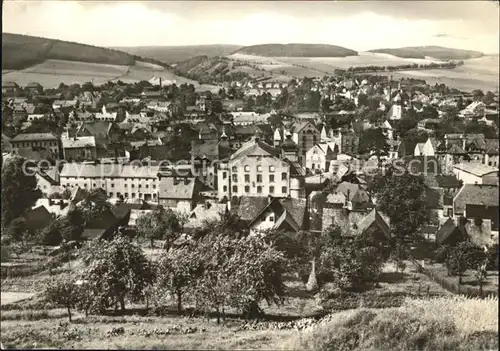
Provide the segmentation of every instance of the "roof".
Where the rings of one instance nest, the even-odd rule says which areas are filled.
[[[14,82],[10,81],[4,81],[6,82],[2,82],[2,88],[16,88],[20,87]]]
[[[17,142],[16,141],[22,142],[23,141],[46,141],[44,140],[51,141],[56,141],[57,137],[51,133],[24,133],[16,135],[13,139],[12,137],[11,141]]]
[[[458,226],[452,218],[449,218],[439,229],[436,234],[436,240],[438,244],[441,244],[445,242],[450,236],[450,235],[456,231],[464,236],[465,236],[465,232],[463,228]]]
[[[64,138],[62,140],[62,145],[64,149],[76,148],[95,147],[96,145],[94,136],[90,136],[86,137],[82,137]]]
[[[195,190],[196,178],[185,178],[165,177],[161,177],[159,185],[159,198],[162,199],[192,200],[195,194]]]
[[[198,204],[191,212],[188,217],[188,221],[185,225],[185,227],[190,228],[198,228],[203,226],[204,221],[209,220],[215,220],[220,219],[220,216],[224,214],[227,210],[227,204],[209,203],[204,204]]]
[[[36,201],[34,208],[41,206],[44,206],[48,211],[48,212],[56,215],[56,217],[63,216],[65,216],[68,212],[70,207],[68,202],[63,200],[56,200],[52,201],[52,204],[50,204],[50,200],[46,198],[41,198]],[[63,207],[60,206],[60,201],[63,201]]]
[[[251,222],[256,219],[258,215],[265,211],[271,203],[275,204],[280,204],[283,211],[287,211],[299,227],[302,228],[304,222],[304,218],[306,207],[306,199],[280,198],[275,198],[271,197],[272,201],[270,202],[268,197],[257,197],[241,196],[237,210],[237,214],[242,221]]]
[[[498,155],[499,153],[499,140],[497,139],[486,139],[485,141],[485,145],[486,153],[489,155]]]
[[[464,184],[455,197],[453,201],[454,213],[461,214],[465,212],[466,205],[480,205],[492,207],[499,207],[499,198],[498,200],[499,189],[498,185]]]
[[[23,216],[26,222],[26,227],[31,230],[38,230],[43,228],[49,225],[52,220],[52,216],[49,212],[45,206],[41,205],[26,212]]]
[[[191,140],[191,153],[192,157],[196,158],[198,157],[203,158],[201,157],[206,157],[211,160],[217,160],[219,157],[219,142],[216,140],[208,140],[202,141],[204,140]]]
[[[134,165],[126,165],[111,163],[92,164],[70,163],[64,163],[63,167],[60,173],[60,177],[77,177],[100,178],[156,178],[159,171],[159,166],[145,166],[141,167]]]
[[[488,174],[498,172],[498,168],[487,165],[477,162],[463,162],[454,165],[454,169],[462,171],[481,177]]]
[[[265,156],[277,157],[279,154],[279,150],[271,146],[257,138],[254,137],[249,141],[243,144],[240,148],[231,155],[231,160],[239,159],[245,156],[262,156],[267,157]]]
[[[376,209],[372,209],[357,225],[357,235],[363,234],[366,230],[374,225],[378,227],[387,238],[391,238],[391,233],[389,224],[386,218],[384,218]]]

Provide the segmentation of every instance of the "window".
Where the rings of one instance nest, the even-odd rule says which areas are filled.
[[[156,189],[156,185],[154,183],[152,186],[153,189]]]
[[[285,172],[283,172],[281,178],[283,180],[287,180],[287,173]]]
[[[129,197],[129,193],[126,193],[124,194],[126,199],[127,198]]]
[[[223,187],[223,192],[227,192],[227,187],[225,184]]]
[[[448,208],[448,217],[453,217],[453,208]]]
[[[149,188],[149,185],[147,184],[146,183],[145,188]]]
[[[124,184],[124,188],[127,188],[129,186],[126,184]]]
[[[233,186],[232,188],[232,192],[235,193],[239,192],[238,191],[238,187],[237,186]]]
[[[232,167],[232,172],[237,172],[237,167],[235,166]]]
[[[114,188],[114,183],[111,183],[111,188]]]
[[[263,166],[259,165],[257,167],[257,172],[262,172],[262,167]]]
[[[269,189],[269,193],[272,194],[274,193],[274,186],[270,186]]]
[[[138,188],[141,188],[143,186],[140,184],[139,183]]]
[[[131,188],[134,188],[136,186],[133,184],[131,184]]]
[[[94,182],[93,187],[97,187],[97,186]]]
[[[274,178],[275,179],[273,174],[272,174],[270,175],[269,176],[269,182],[274,182]]]
[[[248,193],[250,192],[250,187],[249,186],[245,186],[245,192]]]
[[[257,176],[257,182],[262,183],[262,176],[263,175],[259,174]]]
[[[257,193],[260,193],[258,194],[262,193],[262,186],[257,186]]]
[[[232,176],[232,180],[233,182],[237,182],[238,178],[237,174],[233,174]]]
[[[282,193],[285,194],[287,193],[287,187],[282,187]]]
[[[274,172],[275,171],[275,167],[273,166],[269,166],[269,172]]]
[[[156,199],[156,193],[153,193],[153,198]]]
[[[133,198],[135,198],[136,194],[134,193],[132,193],[131,196]]]
[[[87,187],[88,185],[89,184],[84,184],[84,187]]]
[[[246,174],[245,177],[245,182],[250,182],[250,175]]]
[[[113,197],[113,192],[110,192],[109,195],[109,197]]]
[[[274,222],[274,216],[270,216],[269,219],[270,222]]]
[[[223,179],[226,179],[227,177],[227,172],[223,172],[222,175]]]
[[[244,168],[245,172],[249,172],[250,170],[250,166],[246,165]]]

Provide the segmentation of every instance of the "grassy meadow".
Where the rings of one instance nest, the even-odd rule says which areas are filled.
[[[67,310],[46,302],[42,294],[45,283],[61,275],[74,274],[83,267],[79,260],[73,260],[52,271],[36,269],[47,259],[40,247],[33,251],[10,257],[2,266],[1,342],[7,347],[26,348],[91,348],[204,349],[318,349],[353,350],[382,349],[386,350],[407,349],[465,349],[469,346],[489,348],[495,346],[498,320],[498,306],[496,300],[477,300],[455,297],[424,275],[409,267],[404,274],[396,273],[393,264],[386,264],[376,288],[361,292],[339,292],[327,283],[317,295],[306,291],[304,282],[294,277],[286,277],[287,298],[282,306],[261,304],[266,316],[261,322],[251,322],[240,319],[236,311],[227,311],[227,318],[218,325],[214,316],[192,316],[176,314],[175,303],[168,298],[151,299],[148,305],[127,303],[127,311],[109,311],[104,315],[88,315],[72,310],[73,321],[68,323]],[[145,253],[153,261],[161,256],[161,249],[150,249],[144,246]],[[15,276],[15,267],[25,267],[22,276]],[[188,311],[193,307],[188,297],[184,308]]]

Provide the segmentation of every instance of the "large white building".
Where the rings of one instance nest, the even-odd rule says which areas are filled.
[[[295,143],[289,138],[283,143],[281,153],[278,148],[274,148],[261,140],[257,137],[253,137],[232,155],[227,163],[221,163],[217,172],[218,182],[218,199],[230,199],[243,196],[254,196],[259,197],[264,196],[285,197],[290,196],[294,198],[304,197],[303,178],[305,174],[304,170],[297,162],[297,148]]]
[[[92,190],[102,188],[110,198],[116,198],[122,196],[125,198],[138,199],[142,199],[146,201],[157,201],[158,197],[158,187],[159,181],[158,176],[159,170],[159,166],[124,164],[109,163],[97,164],[73,163],[65,163],[60,173],[59,177],[62,191],[66,188],[72,190],[78,187],[91,191]]]

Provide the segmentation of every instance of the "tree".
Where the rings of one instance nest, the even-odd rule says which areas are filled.
[[[225,314],[225,308],[230,306],[245,311],[254,311],[262,300],[266,300],[268,304],[273,303],[280,304],[284,297],[284,287],[282,277],[284,261],[283,255],[259,237],[252,237],[236,238],[224,235],[207,235],[196,242],[198,253],[202,263],[203,270],[197,280],[194,294],[198,308],[217,310],[218,322],[220,322],[220,316]]]
[[[25,219],[21,217],[20,217],[13,220],[12,220],[6,232],[7,234],[7,238],[8,238],[10,242],[16,243],[20,243],[22,248],[27,238],[27,235]]]
[[[127,237],[119,236],[110,241],[100,240],[93,242],[81,251],[81,257],[85,267],[82,276],[83,280],[87,281],[89,291],[91,292],[94,303],[93,308],[101,312],[108,307],[119,304],[122,310],[125,310],[125,299],[128,298],[133,301],[137,301],[145,297],[145,291],[147,287],[152,285],[155,278],[155,271],[151,262],[149,262],[141,248],[133,243]]]
[[[379,161],[381,157],[387,155],[389,148],[389,144],[387,143],[387,139],[380,128],[369,128],[371,129],[364,130],[360,138],[359,147],[359,152],[363,154],[364,153],[368,153],[376,155]]]
[[[452,249],[448,253],[446,263],[449,275],[458,275],[459,279],[458,283],[459,285],[459,290],[462,283],[463,274],[469,269],[481,269],[486,260],[486,253],[480,247],[469,241],[464,241],[459,243]],[[482,285],[483,281],[481,279],[480,284]]]
[[[426,194],[426,186],[422,176],[415,176],[404,170],[403,174],[398,174],[399,170],[389,169],[384,175],[380,174],[376,175],[372,185],[369,190],[376,196],[376,202],[377,206],[381,211],[389,216],[391,225],[392,236],[398,240],[409,240],[414,241],[418,239],[417,234],[420,227],[424,224],[428,222],[429,215]]]
[[[137,227],[139,235],[150,240],[151,248],[154,248],[154,240],[158,240],[165,239],[165,247],[168,251],[172,244],[179,236],[181,229],[181,225],[177,216],[176,213],[171,210],[165,210],[163,207],[159,206],[152,212],[139,217],[137,221]]]
[[[182,299],[185,293],[193,288],[196,280],[200,275],[201,267],[198,254],[192,245],[182,247],[167,251],[163,256],[162,256],[158,265],[157,280],[157,284],[162,288],[166,288],[172,295],[176,296],[178,314],[182,309]]]
[[[2,167],[2,225],[6,227],[12,220],[21,216],[35,204],[42,195],[41,191],[37,187],[37,182],[35,176],[30,174],[24,164],[26,159],[16,156],[5,161]]]
[[[482,90],[478,89],[474,90],[473,89],[472,94],[475,102],[476,101],[481,101],[484,96],[484,92]]]
[[[75,283],[75,280],[69,276],[64,276],[62,277],[48,280],[44,293],[47,300],[48,301],[66,308],[68,312],[68,316],[70,323],[72,320],[72,316],[71,309],[74,308],[77,303],[78,297],[78,287]]]
[[[495,99],[495,94],[490,91],[488,91],[484,96],[482,99],[482,102],[487,105],[494,103]]]

